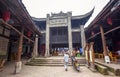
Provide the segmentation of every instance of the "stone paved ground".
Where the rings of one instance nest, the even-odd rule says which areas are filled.
[[[7,65],[1,73],[0,71],[0,77],[117,77],[115,76],[107,76],[109,75],[105,76],[99,73],[98,72],[94,73],[90,70],[84,66],[81,66],[81,72],[78,72],[74,70],[72,66],[69,66],[67,73],[64,69],[64,67],[60,66],[62,67],[52,67],[48,66],[50,67],[46,66],[29,66],[23,65],[23,69],[22,69],[21,73],[14,75],[13,73],[14,69],[14,65],[10,63],[9,62],[8,67]]]

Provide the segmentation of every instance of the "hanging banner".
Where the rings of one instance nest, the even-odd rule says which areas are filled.
[[[90,62],[93,62],[92,55],[92,49],[91,47],[89,51],[90,55]]]

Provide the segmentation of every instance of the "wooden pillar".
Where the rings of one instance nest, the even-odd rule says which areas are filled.
[[[102,39],[103,51],[104,56],[107,56],[108,53],[106,47],[106,41],[104,36],[104,32],[102,26],[100,26],[101,37]]]
[[[94,57],[94,48],[93,47],[94,43],[92,41],[90,44],[89,54],[90,58],[90,69],[93,71],[97,71],[95,70]]]
[[[102,41],[103,47],[103,52],[105,60],[106,63],[110,63],[110,59],[108,55],[108,52],[106,46],[106,42],[104,34],[104,31],[101,25],[100,24],[100,29]]]
[[[85,53],[86,61],[86,66],[89,67],[89,59],[90,61],[89,57],[90,59],[89,55],[89,51],[88,53],[89,49],[89,44],[87,43],[85,47],[85,51],[84,49]]]
[[[21,33],[23,34],[20,35],[18,47],[17,58],[15,64],[15,71],[14,72],[15,74],[20,72],[22,68],[21,56],[23,43],[23,37],[24,31],[24,27],[22,27],[21,29]]]
[[[18,48],[18,54],[17,61],[21,61],[21,55],[23,43],[23,35],[24,34],[20,35]],[[23,27],[21,33],[23,33],[24,29],[23,31]]]
[[[94,46],[93,48],[94,43],[93,42],[89,43],[91,44],[91,48],[92,54],[92,63],[94,69]]]

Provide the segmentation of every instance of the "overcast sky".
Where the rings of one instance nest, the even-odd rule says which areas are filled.
[[[73,16],[79,15],[83,15],[87,13],[93,9],[95,5],[95,9],[93,14],[89,21],[86,23],[86,27],[95,17],[102,9],[110,0],[22,0],[22,1],[29,13],[32,17],[41,18],[46,18],[46,14],[51,14],[51,12],[54,13],[60,13],[58,12],[63,11],[65,13],[69,11],[71,11]]]

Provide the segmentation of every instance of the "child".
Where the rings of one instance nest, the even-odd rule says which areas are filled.
[[[80,71],[80,66],[77,60],[75,60],[75,64],[74,62],[76,70],[79,71]]]

